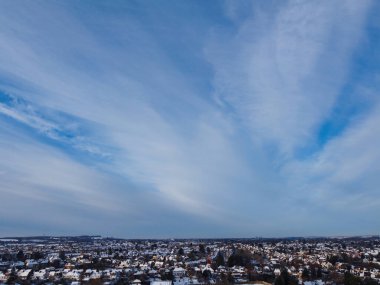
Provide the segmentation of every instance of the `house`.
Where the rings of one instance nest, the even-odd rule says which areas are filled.
[[[6,275],[1,271],[0,272],[0,283],[6,283],[7,279],[8,281],[8,276]]]
[[[134,279],[136,280],[133,280],[131,284],[134,285],[141,285],[141,281],[138,279]]]
[[[163,281],[159,280],[161,281],[152,281],[151,280],[150,285],[172,285],[172,281]]]
[[[37,261],[33,259],[28,259],[30,260],[26,260],[25,263],[26,267],[30,269],[37,268],[39,264],[38,261]]]
[[[19,278],[23,280],[27,280],[30,276],[32,271],[31,269],[24,269],[26,270],[22,269],[24,270],[20,270],[17,274]]]
[[[48,271],[47,271],[43,269],[44,270],[35,271],[33,274],[32,279],[35,280],[42,280],[46,279],[48,275]]]
[[[177,268],[174,268],[173,272],[173,276],[176,278],[180,278],[185,276],[186,272],[186,270],[185,269],[180,267],[175,267]]]

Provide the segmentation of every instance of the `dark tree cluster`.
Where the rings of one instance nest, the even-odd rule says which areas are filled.
[[[228,262],[227,262],[229,267],[238,266],[249,266],[253,257],[251,253],[248,251],[242,249],[238,249],[228,258]]]
[[[344,285],[378,285],[378,283],[376,280],[369,278],[362,279],[359,277],[355,276],[349,272],[347,271],[344,275]]]
[[[281,272],[280,276],[278,276],[275,280],[274,285],[298,285],[298,280],[293,276],[289,275],[288,271],[284,268]]]

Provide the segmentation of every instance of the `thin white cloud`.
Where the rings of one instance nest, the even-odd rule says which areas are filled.
[[[378,146],[380,139],[377,130],[380,123],[380,110],[378,106],[364,118],[356,122],[340,136],[330,141],[319,153],[312,157],[300,162],[294,162],[288,166],[287,173],[298,173],[299,177],[295,181],[301,180],[303,185],[301,195],[305,196],[316,203],[328,205],[342,209],[348,207],[352,210],[361,208],[374,209],[380,204],[380,199],[376,185],[380,182],[377,174],[380,170],[380,163],[379,165],[380,153]]]
[[[109,50],[102,47],[102,43],[91,42],[93,31],[87,29],[62,11],[57,12],[54,8],[49,12],[66,20],[60,21],[52,20],[45,30],[46,34],[42,34],[35,40],[33,34],[46,16],[42,9],[35,12],[43,18],[26,15],[17,20],[14,27],[19,33],[11,33],[9,24],[2,26],[3,34],[1,59],[6,64],[2,74],[11,75],[20,83],[32,85],[36,92],[32,93],[17,90],[15,94],[52,112],[56,110],[82,120],[84,129],[89,128],[95,133],[83,138],[87,141],[100,139],[99,143],[117,151],[111,154],[112,164],[97,164],[103,171],[112,172],[132,180],[144,187],[151,187],[166,199],[176,211],[204,217],[214,223],[225,221],[240,214],[234,213],[237,203],[229,210],[223,205],[236,198],[237,192],[243,195],[251,181],[260,180],[256,175],[250,173],[248,163],[234,143],[237,138],[231,123],[213,106],[200,96],[186,78],[168,58],[165,50],[156,46],[152,36],[143,32],[125,29],[123,23],[114,23],[114,33],[122,38],[136,37],[147,43],[147,47],[141,47],[131,55],[124,54],[128,43],[124,43],[110,55]],[[60,47],[60,38],[47,44],[51,40],[44,37],[57,31],[63,32],[57,35],[75,43],[70,49],[78,54],[79,59],[83,56],[94,59],[96,66],[100,66],[111,73],[99,71],[94,77],[78,70],[79,64],[70,61],[70,51]],[[82,180],[71,170],[66,178],[56,179],[51,174],[47,177],[29,177],[28,180],[39,181],[44,179],[44,184],[54,181],[70,180],[69,174],[74,176],[74,181],[66,184],[60,190],[70,193],[86,188],[85,184],[79,189],[74,188],[77,183],[81,186]],[[14,118],[38,129],[44,127],[26,114],[3,107],[9,117],[11,110]],[[133,56],[143,51],[148,54],[146,58],[140,56],[135,60]],[[38,157],[28,157],[32,164]],[[2,86],[6,91],[13,91],[8,86]],[[38,164],[51,164],[41,159]],[[239,189],[235,186],[245,184],[244,188]],[[145,77],[150,73],[155,75],[151,78]],[[65,127],[58,123],[57,129]],[[95,195],[93,199],[103,200]],[[137,73],[130,74],[135,68]]]
[[[99,156],[108,157],[109,155],[106,151],[101,149],[96,143],[90,142],[89,139],[80,135],[75,133],[77,131],[71,126],[64,125],[67,122],[56,122],[50,119],[44,118],[35,111],[36,107],[32,106],[29,104],[18,104],[16,99],[14,98],[14,102],[10,105],[0,103],[0,113],[36,130],[41,134],[51,139],[68,145],[85,152]],[[67,135],[73,136],[71,138]],[[73,132],[73,134],[69,133]]]
[[[0,89],[30,103],[30,108],[0,102],[0,114],[26,125],[65,145],[57,147],[24,134],[8,120],[2,124],[0,157],[1,193],[10,201],[23,200],[22,205],[29,209],[26,202],[29,198],[41,207],[35,210],[34,217],[53,210],[46,205],[50,203],[57,207],[57,214],[43,219],[41,226],[54,228],[53,218],[59,218],[67,211],[71,211],[70,217],[83,213],[84,217],[71,225],[63,220],[61,226],[66,229],[80,229],[80,223],[86,223],[88,231],[99,228],[105,233],[109,229],[96,223],[91,215],[114,226],[113,232],[128,236],[125,226],[137,235],[160,223],[165,225],[156,232],[169,231],[170,224],[189,233],[177,220],[184,218],[206,235],[213,229],[221,227],[220,234],[252,235],[257,230],[269,235],[303,234],[302,229],[314,230],[308,227],[308,219],[325,203],[326,209],[335,210],[337,206],[324,201],[344,193],[345,184],[363,180],[368,170],[377,169],[375,145],[380,139],[368,130],[375,128],[376,116],[348,131],[342,136],[331,141],[319,152],[301,162],[292,156],[297,149],[315,140],[315,130],[328,116],[346,81],[350,66],[350,58],[362,36],[365,17],[370,5],[368,1],[352,2],[286,2],[278,6],[248,5],[242,8],[230,2],[224,7],[234,27],[227,29],[210,24],[212,36],[206,46],[206,55],[215,73],[215,78],[204,78],[200,75],[189,74],[185,59],[173,60],[176,49],[160,44],[160,33],[155,33],[155,25],[140,21],[132,15],[117,17],[103,13],[99,20],[85,14],[80,18],[75,15],[76,9],[67,4],[29,2],[21,9],[8,1],[0,19],[0,80]],[[352,197],[359,197],[364,204],[369,199],[375,179],[372,171],[369,185],[357,184],[367,190],[361,193],[352,189],[353,195],[342,203],[353,204]],[[371,153],[359,152],[361,141],[372,140]],[[210,30],[197,27],[194,38],[208,38]],[[182,35],[183,30],[172,29],[179,34],[169,35],[193,43],[197,40]],[[198,57],[204,49],[202,41],[192,48]],[[213,81],[214,93],[203,87]],[[83,153],[92,153],[90,158],[82,159]],[[301,224],[303,228],[289,227],[289,220],[291,225]],[[70,139],[59,134],[70,132]],[[21,213],[13,221],[22,221]],[[161,26],[160,31],[173,27]],[[213,94],[219,103],[211,100]],[[5,215],[10,207],[2,209]]]
[[[229,103],[251,130],[253,141],[276,145],[281,153],[291,157],[296,148],[311,142],[316,129],[328,116],[345,83],[350,67],[350,58],[362,35],[364,22],[370,5],[369,1],[355,1],[341,2],[333,1],[321,3],[312,2],[290,1],[275,9],[270,5],[258,5],[252,9],[252,16],[241,22],[237,34],[228,34],[218,33],[210,44],[207,53],[215,69],[215,92],[218,99]]]

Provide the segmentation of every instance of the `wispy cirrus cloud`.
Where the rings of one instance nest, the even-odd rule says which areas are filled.
[[[317,129],[328,116],[345,84],[349,74],[351,58],[362,36],[363,27],[370,5],[370,1],[338,3],[333,1],[322,5],[314,2],[291,1],[277,6],[269,5],[258,5],[252,8],[252,16],[239,23],[238,31],[229,34],[215,33],[215,39],[210,42],[208,52],[211,63],[215,65],[215,93],[218,98],[233,107],[252,133],[253,140],[274,145],[282,155],[291,156],[300,147],[313,143]],[[227,45],[220,44],[228,41]]]
[[[2,74],[22,85],[29,85],[37,92],[32,93],[3,84],[3,90],[14,94],[39,109],[53,114],[59,112],[71,117],[82,130],[90,130],[84,139],[94,145],[103,145],[111,150],[109,162],[103,162],[93,158],[96,167],[109,174],[111,179],[116,175],[138,184],[142,189],[151,188],[167,201],[156,201],[158,209],[169,202],[174,211],[206,218],[217,224],[237,215],[230,209],[225,209],[224,204],[234,199],[236,192],[244,191],[234,187],[244,182],[247,188],[252,177],[240,179],[239,175],[247,171],[247,162],[232,142],[237,136],[231,124],[203,95],[197,95],[197,90],[178,68],[178,63],[172,62],[167,50],[157,45],[152,33],[146,34],[138,22],[117,20],[106,23],[113,27],[113,35],[119,35],[120,48],[105,48],[106,43],[93,40],[99,34],[83,22],[78,23],[72,16],[54,7],[50,7],[52,13],[65,21],[57,21],[33,5],[27,8],[41,16],[41,18],[25,15],[15,24],[16,34],[9,32],[9,25],[2,26],[8,43],[2,53],[6,68]],[[62,153],[70,154],[70,147],[79,147],[77,143],[81,136],[80,132],[72,131],[69,141],[64,135],[66,130],[64,121],[49,119],[47,115],[39,116],[33,112],[22,110],[19,105],[2,104],[2,113],[41,132],[48,137],[69,144],[59,148]],[[46,20],[51,20],[49,27],[44,28],[45,33],[34,39],[34,30]],[[62,176],[54,180],[63,185],[61,191],[71,193],[66,177]],[[95,60],[88,73],[81,71],[84,58]],[[130,46],[129,37],[145,43],[142,47]],[[70,42],[76,43],[68,49],[58,37],[63,37]],[[53,33],[62,30],[49,45],[44,45]],[[41,181],[40,187],[49,191],[52,186]],[[126,22],[134,26],[137,31],[124,29]],[[93,189],[92,182],[80,187]],[[31,177],[27,180],[40,181],[40,177]],[[81,175],[79,171],[69,174],[76,177]],[[14,44],[19,50],[7,49]],[[78,61],[71,61],[74,53]],[[141,214],[147,210],[142,207]],[[94,21],[88,16],[87,21]],[[145,203],[142,196],[140,203]],[[39,161],[44,164],[49,162]]]
[[[24,3],[22,9],[12,2],[2,2],[0,22],[0,90],[1,192],[7,200],[35,213],[27,219],[36,229],[70,233],[82,230],[124,236],[211,236],[215,234],[226,236],[275,235],[333,233],[338,220],[343,218],[338,209],[359,199],[365,204],[373,196],[368,210],[354,206],[350,216],[359,219],[372,213],[377,204],[376,179],[377,136],[373,130],[378,120],[374,88],[378,82],[354,78],[356,55],[361,44],[367,40],[367,26],[374,3],[369,1],[320,3],[293,1],[278,4],[222,2],[211,6],[194,3],[161,2],[148,5],[142,2],[96,4],[37,2]],[[9,216],[10,206],[0,210],[19,230],[26,223],[23,215]],[[351,111],[363,93],[360,88],[369,88],[365,106],[373,104],[373,109],[363,107],[353,115]],[[340,113],[339,131],[323,135],[323,128],[336,122],[334,111]],[[344,219],[339,234],[355,232]],[[11,222],[1,222],[0,227],[8,232],[12,231]],[[373,220],[365,231],[372,231],[378,223]],[[337,108],[349,96],[346,108]],[[324,224],[329,213],[335,217]],[[342,194],[348,196],[334,204]],[[52,216],[37,217],[54,212]]]
[[[104,147],[103,149],[98,144],[90,140],[81,134],[81,132],[78,121],[74,118],[63,117],[63,114],[54,114],[50,111],[39,108],[36,106],[19,98],[2,93],[3,101],[7,103],[0,103],[0,114],[1,114],[35,130],[40,134],[52,140],[69,146],[81,151],[88,152],[86,153],[106,158],[109,156]]]

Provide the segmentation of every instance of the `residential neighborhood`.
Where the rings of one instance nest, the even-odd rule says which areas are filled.
[[[358,284],[373,285],[380,283],[380,237],[298,238],[270,239],[257,238],[251,239],[200,239],[130,240],[92,236],[80,236],[78,237],[48,237],[8,238],[0,239],[0,284],[114,284],[147,285],[236,284],[312,285],[339,284],[354,285]]]

